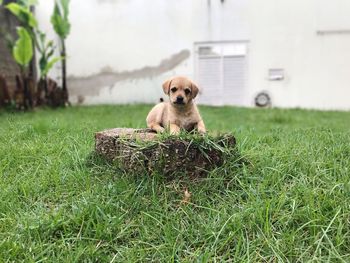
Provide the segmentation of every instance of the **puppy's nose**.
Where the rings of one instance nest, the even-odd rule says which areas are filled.
[[[181,103],[182,101],[183,103],[184,98],[181,96],[177,96],[177,102]]]

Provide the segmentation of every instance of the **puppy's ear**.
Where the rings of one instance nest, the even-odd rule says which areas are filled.
[[[192,95],[192,99],[193,99],[198,95],[199,89],[197,85],[197,84],[192,81],[191,82],[191,87]]]
[[[163,88],[164,93],[167,95],[169,95],[170,91],[170,87],[172,79],[169,79],[165,81],[162,86]]]

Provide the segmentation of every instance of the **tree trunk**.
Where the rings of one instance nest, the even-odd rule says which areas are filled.
[[[23,75],[21,76],[24,90],[24,104],[25,110],[27,110],[33,108],[33,105],[30,92],[29,81],[28,83],[28,78]]]
[[[4,34],[0,33],[0,74],[2,74],[6,80],[10,97],[14,99],[14,95],[16,88],[15,76],[21,74],[17,64],[12,57],[11,50],[8,45],[7,39]],[[4,1],[3,5],[0,8],[0,31],[3,30],[3,33],[7,33],[14,40],[17,36],[16,32],[16,28],[19,24],[18,20],[13,16],[9,10],[5,9],[5,5],[11,1]]]
[[[215,168],[222,165],[231,153],[230,149],[235,147],[236,141],[234,135],[227,135],[220,137],[216,137],[209,141],[203,137],[183,138],[174,136],[161,140],[157,134],[148,129],[140,129],[117,128],[95,133],[95,149],[98,154],[110,161],[114,162],[120,168],[127,171],[141,173],[146,171],[147,173],[157,172],[167,176],[177,173],[184,173],[188,176],[194,177],[202,175]]]
[[[48,97],[49,99],[48,88],[48,80],[46,75],[43,79],[44,96],[46,102],[44,103],[47,103]]]
[[[25,110],[25,99],[24,86],[23,81],[20,75],[16,75],[15,79],[16,81],[16,86],[14,94],[14,98],[17,111],[18,110]]]
[[[66,48],[64,39],[61,40],[61,48],[62,46],[61,54],[62,58],[63,56],[62,63],[62,88],[64,96],[64,104],[69,104],[69,96],[67,87],[66,66]]]
[[[0,74],[0,107],[5,106],[10,104],[11,100],[9,93],[9,91],[8,87],[7,82],[4,76]]]

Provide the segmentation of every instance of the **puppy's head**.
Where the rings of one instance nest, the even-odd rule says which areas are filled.
[[[182,106],[186,105],[194,99],[197,95],[199,90],[198,89],[197,85],[187,78],[185,77],[173,77],[163,83],[163,89],[165,94],[169,95],[170,101],[173,105],[178,106]]]

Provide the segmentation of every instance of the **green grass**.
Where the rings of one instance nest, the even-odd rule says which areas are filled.
[[[209,132],[233,132],[238,140],[238,150],[249,162],[239,166],[233,163],[217,169],[200,181],[192,182],[185,178],[170,181],[158,176],[128,175],[101,161],[87,161],[94,146],[94,132],[111,127],[144,127],[146,115],[151,106],[107,106],[83,107],[12,114],[0,112],[0,262],[136,262],[160,261],[165,262],[210,262],[214,261],[253,262],[350,262],[350,112],[327,112],[296,110],[224,108],[201,107],[201,111]],[[191,203],[187,205],[180,205],[186,186],[192,194]]]

